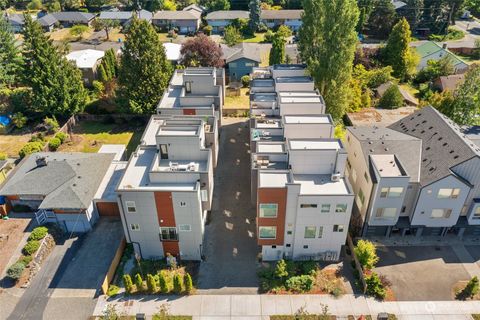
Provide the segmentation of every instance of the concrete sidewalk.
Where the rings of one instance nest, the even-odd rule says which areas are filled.
[[[114,299],[103,296],[99,298],[93,315],[101,315],[107,304],[116,304],[116,309],[120,314],[133,315],[137,313],[145,313],[148,317],[157,312],[160,305],[167,304],[172,315],[190,315],[197,319],[268,319],[269,315],[293,314],[303,307],[309,314],[321,314],[323,306],[327,306],[330,314],[342,317],[349,315],[373,315],[375,320],[377,313],[385,312],[397,315],[399,319],[471,319],[470,314],[480,313],[480,303],[476,301],[395,302],[380,302],[370,298],[349,294],[336,299],[328,295],[197,295],[176,297],[172,296],[146,296],[122,297]]]

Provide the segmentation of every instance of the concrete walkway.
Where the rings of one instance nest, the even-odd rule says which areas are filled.
[[[345,317],[349,315],[372,315],[375,319],[378,313],[385,312],[395,314],[400,319],[471,319],[470,314],[480,313],[480,303],[476,301],[447,301],[425,302],[380,302],[370,298],[348,294],[336,299],[327,295],[198,295],[177,297],[173,296],[166,297],[158,296],[136,296],[129,298],[119,298],[113,299],[103,296],[98,299],[94,315],[101,315],[107,304],[116,304],[116,309],[120,314],[133,315],[137,313],[145,313],[148,317],[157,312],[160,305],[167,304],[172,315],[191,315],[195,319],[268,319],[269,315],[288,314],[293,314],[303,307],[309,314],[321,314],[323,306],[327,306],[329,314]]]

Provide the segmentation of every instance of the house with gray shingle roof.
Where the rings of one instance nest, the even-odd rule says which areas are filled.
[[[296,31],[301,27],[302,23],[301,18],[303,14],[303,10],[262,10],[260,17],[263,23],[270,28],[275,28],[281,25],[285,25],[289,27],[294,31]]]
[[[49,32],[53,31],[54,28],[56,24],[59,24],[59,22],[53,15],[49,14],[48,14],[41,17],[37,20],[36,20],[41,26],[44,31]]]
[[[223,58],[227,67],[228,76],[230,81],[236,81],[240,80],[242,76],[251,74],[254,67],[258,67],[261,61],[261,54],[259,46],[255,44],[245,43],[241,43],[231,47],[222,44]]]
[[[348,153],[347,173],[351,184],[356,194],[355,205],[352,221],[358,235],[369,237],[389,237],[393,235],[419,237],[430,236],[443,237],[451,233],[461,238],[478,235],[480,230],[480,148],[475,142],[478,131],[472,133],[467,136],[455,123],[432,107],[425,107],[385,128],[379,128],[374,126],[362,127],[347,127],[346,146]]]
[[[84,25],[90,26],[95,19],[96,15],[91,13],[86,12],[74,11],[66,11],[64,12],[55,12],[50,14],[63,26],[68,27],[79,24]]]
[[[170,11],[162,10],[155,13],[152,20],[152,24],[166,30],[177,29],[179,33],[184,34],[191,32],[195,32],[199,29],[201,21],[201,12],[194,10],[185,10],[180,11]]]
[[[151,12],[143,9],[137,12],[135,11],[120,11],[116,10],[108,11],[102,11],[98,18],[102,20],[114,20],[119,22],[121,26],[125,26],[129,24],[134,15],[138,17],[137,18],[151,22],[153,15]]]
[[[96,202],[102,202],[102,199],[96,199],[95,196],[102,185],[106,185],[111,177],[111,167],[114,161],[115,154],[105,153],[74,153],[52,152],[40,152],[28,156],[21,161],[11,173],[5,182],[0,188],[0,195],[5,198],[10,207],[18,205],[27,206],[36,212],[35,215],[40,222],[50,221],[58,223],[68,231],[82,232],[89,231],[101,213],[97,208]],[[112,203],[112,198],[107,200]]]
[[[25,23],[23,14],[13,14],[5,13],[4,15],[5,19],[9,22],[11,28],[14,33],[19,33],[23,31],[24,25]]]
[[[233,10],[224,10],[226,11],[220,10],[222,11],[214,11],[207,14],[205,19],[207,20],[208,25],[212,26],[212,31],[215,33],[220,33],[224,31],[225,27],[229,25],[236,19],[249,19],[249,11]]]

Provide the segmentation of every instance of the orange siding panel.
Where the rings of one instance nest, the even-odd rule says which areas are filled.
[[[258,188],[257,213],[257,235],[258,233],[258,227],[263,226],[277,226],[276,239],[260,239],[258,237],[257,243],[260,245],[284,245],[285,218],[286,214],[286,210],[287,188]],[[274,203],[278,204],[278,212],[276,218],[259,218],[259,203]]]

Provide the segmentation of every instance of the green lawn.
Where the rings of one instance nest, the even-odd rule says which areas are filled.
[[[253,36],[249,38],[244,38],[243,42],[252,43],[259,43],[264,41],[265,37],[265,33],[255,33],[255,36]]]
[[[243,88],[239,89],[241,90],[240,96],[226,96],[224,106],[225,109],[242,109],[249,110],[249,93],[248,88]]]

